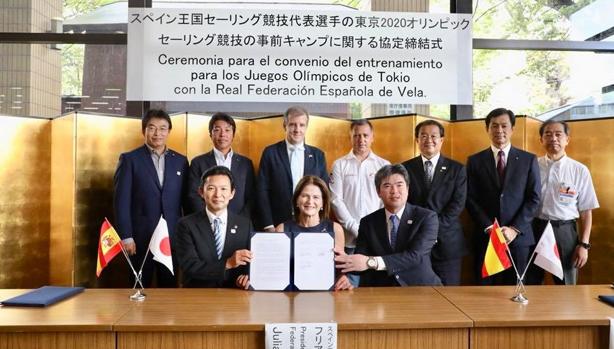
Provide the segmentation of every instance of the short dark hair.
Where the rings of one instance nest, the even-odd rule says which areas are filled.
[[[369,120],[367,119],[358,119],[356,120],[352,120],[350,126],[350,131],[353,131],[355,127],[359,126],[368,125],[371,131],[373,131],[373,127]]]
[[[169,125],[169,130],[172,129],[172,122],[170,117],[168,113],[165,111],[161,109],[149,109],[144,115],[142,119],[142,132],[144,132],[149,122],[152,118],[156,118],[163,119],[167,121]]]
[[[416,125],[415,130],[415,136],[416,140],[419,136],[419,133],[421,128],[427,126],[437,126],[439,129],[440,135],[441,137],[445,137],[445,130],[442,124],[437,121],[433,120],[424,120]]]
[[[296,222],[298,221],[300,213],[297,203],[299,197],[301,193],[307,185],[313,185],[317,186],[320,190],[322,194],[322,201],[323,203],[322,210],[319,211],[319,216],[321,220],[329,218],[330,214],[330,195],[327,184],[320,178],[316,176],[310,175],[306,175],[299,181],[294,192],[292,200],[293,208],[293,216]]]
[[[309,115],[308,111],[304,108],[299,106],[293,106],[289,108],[288,108],[284,114],[283,116],[284,124],[285,125],[288,121],[290,116],[295,116],[304,115],[307,117],[307,121],[309,121]]]
[[[211,117],[208,128],[209,128],[209,134],[211,134],[213,130],[214,125],[216,121],[223,121],[231,125],[232,129],[234,135],[236,131],[236,124],[233,118],[227,114],[222,112],[217,112]]]
[[[201,176],[200,184],[200,188],[203,188],[206,181],[208,177],[214,176],[217,175],[224,175],[228,177],[230,181],[231,186],[231,190],[235,189],[234,179],[232,174],[230,170],[227,168],[223,166],[215,166],[206,170]]]
[[[375,175],[375,181],[376,189],[379,193],[380,186],[385,178],[387,178],[395,174],[399,174],[403,177],[408,188],[410,183],[409,176],[407,171],[405,167],[400,164],[388,164],[379,169]]]
[[[548,125],[557,124],[557,123],[562,125],[565,133],[568,137],[570,133],[570,130],[568,125],[565,121],[561,120],[547,120],[541,125],[539,129],[539,133],[540,137],[542,137],[545,130],[545,129]]]
[[[509,118],[510,122],[513,128],[515,125],[515,115],[511,110],[504,108],[498,108],[489,112],[485,120],[486,128],[488,129],[490,122],[492,118],[507,114]]]

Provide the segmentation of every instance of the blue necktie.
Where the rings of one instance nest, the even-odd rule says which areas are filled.
[[[218,260],[220,260],[222,256],[223,247],[223,243],[221,229],[221,219],[217,216],[214,220],[214,234],[216,249]]]
[[[391,224],[390,235],[390,244],[393,249],[395,248],[397,238],[397,234],[399,225],[399,220],[397,216],[395,215],[391,215],[389,219]]]

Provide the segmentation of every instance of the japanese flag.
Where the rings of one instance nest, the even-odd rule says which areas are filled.
[[[150,241],[149,248],[153,255],[153,259],[166,266],[174,276],[174,273],[169,235],[167,223],[163,217],[161,216],[158,224],[154,231]]]
[[[535,258],[534,263],[543,269],[558,277],[559,279],[563,280],[563,269],[552,226],[549,221],[535,249]]]

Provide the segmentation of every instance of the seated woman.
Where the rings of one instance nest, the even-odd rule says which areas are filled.
[[[329,219],[330,205],[330,194],[325,182],[318,177],[309,175],[303,177],[298,183],[292,199],[294,216],[293,219],[279,225],[274,229],[279,232],[327,232],[334,231],[335,250],[343,251],[345,245],[343,228],[338,223],[334,222]],[[335,290],[344,290],[353,288],[349,280],[345,274],[340,274],[335,283]]]

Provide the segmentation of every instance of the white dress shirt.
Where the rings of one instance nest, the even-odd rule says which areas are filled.
[[[286,145],[291,171],[291,176],[293,180],[293,192],[298,182],[302,178],[304,174],[305,147],[304,142],[297,144],[290,144],[286,139]],[[296,168],[293,168],[292,158],[293,154],[293,149],[296,154],[297,158]]]
[[[234,153],[233,154],[232,148],[225,157],[223,153],[215,148],[213,148],[213,151],[216,163],[219,166],[223,166],[229,169],[230,170],[231,169],[232,157]]]
[[[225,240],[227,228],[228,210],[226,209],[218,216],[214,215],[213,213],[209,211],[207,207],[205,205],[205,211],[207,215],[211,225],[211,229],[214,235],[214,241],[215,239],[214,219],[218,218],[220,219],[220,229],[222,240],[222,248],[221,246],[222,252],[225,244]]]
[[[355,242],[358,232],[360,219],[369,214],[382,207],[382,203],[377,193],[374,181],[375,175],[378,170],[385,165],[390,164],[390,162],[376,155],[371,151],[367,157],[361,162],[351,150],[347,155],[336,160],[333,164],[332,172],[329,185],[332,195],[332,207],[339,221],[344,228],[345,234],[345,246],[351,248],[355,247]]]
[[[581,163],[566,156],[556,161],[551,160],[548,156],[543,156],[538,159],[542,189],[541,202],[538,216],[542,219],[547,220],[568,220],[577,219],[581,211],[598,208],[599,206],[589,170],[586,166]]]
[[[494,158],[495,162],[495,167],[496,169],[499,157],[499,155],[498,154],[500,150],[503,150],[505,156],[504,161],[504,165],[507,166],[508,159],[509,155],[509,152],[511,148],[511,143],[507,145],[502,149],[496,148],[495,146],[491,145],[491,150],[493,153]]]

